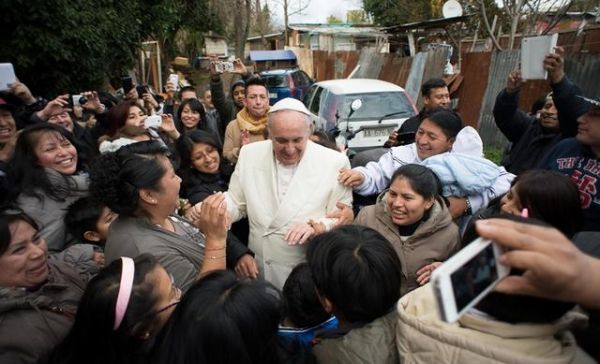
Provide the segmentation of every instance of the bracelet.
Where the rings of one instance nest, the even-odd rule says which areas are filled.
[[[220,256],[207,256],[208,259],[216,260],[217,259],[226,258],[226,255],[222,255]]]
[[[472,214],[472,207],[470,202],[468,198],[465,198],[466,205],[465,209],[463,213],[463,216],[467,216]]]
[[[205,248],[205,251],[216,251],[225,250],[226,248],[224,245],[223,247],[217,248]]]

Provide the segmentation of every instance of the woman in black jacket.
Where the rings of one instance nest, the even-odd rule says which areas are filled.
[[[235,166],[221,156],[222,147],[215,134],[201,130],[194,130],[178,139],[178,150],[181,157],[181,167],[178,173],[182,180],[180,196],[189,200],[190,205],[195,205],[216,192],[224,192],[228,190],[229,182]],[[247,245],[249,228],[247,219],[242,219],[232,225],[232,232],[243,243]]]

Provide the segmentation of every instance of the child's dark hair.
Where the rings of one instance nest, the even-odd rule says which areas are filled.
[[[84,197],[76,201],[69,206],[65,218],[65,223],[69,234],[79,241],[92,244],[96,244],[97,242],[88,241],[85,237],[85,231],[96,231],[97,227],[97,223],[102,213],[103,207],[99,202],[89,197]]]
[[[288,277],[283,287],[282,294],[282,317],[290,320],[295,327],[300,328],[308,328],[316,326],[327,320],[331,315],[324,310],[317,295],[315,285],[310,268],[307,263],[299,263],[292,271]]]
[[[512,182],[512,186],[514,186],[522,207],[528,209],[529,217],[536,218],[546,222],[552,226],[558,229],[567,236],[572,237],[580,228],[582,217],[582,211],[578,188],[571,178],[556,171],[542,170],[528,170],[517,176]]]
[[[462,130],[463,126],[463,122],[460,116],[455,112],[451,110],[441,107],[437,107],[424,112],[423,120],[428,119],[439,127],[448,139],[455,139],[458,133]]]
[[[334,314],[341,320],[352,322],[369,322],[390,312],[400,297],[400,278],[402,274],[400,261],[397,254],[391,244],[378,232],[368,227],[353,225],[347,225],[316,236],[312,241],[307,250],[307,260],[311,270],[315,284],[321,296],[326,298],[334,305]]]
[[[161,334],[153,356],[155,363],[167,364],[192,363],[245,363],[259,363],[270,364],[279,362],[277,355],[277,333],[280,316],[279,297],[276,289],[265,281],[247,280],[239,280],[232,271],[212,271],[195,283],[184,295]]]

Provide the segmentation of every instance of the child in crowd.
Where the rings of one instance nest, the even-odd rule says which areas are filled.
[[[337,318],[324,310],[317,295],[313,278],[309,267],[307,263],[301,263],[292,270],[283,287],[282,296],[282,314],[283,320],[279,327],[278,334],[282,346],[292,353],[299,350],[303,352],[310,352],[312,341],[317,331],[333,329],[337,328],[338,324]]]
[[[119,216],[106,206],[104,206],[89,197],[85,197],[78,200],[69,206],[65,220],[67,226],[67,230],[74,238],[78,242],[96,245],[99,247],[103,247],[106,241],[109,225]]]
[[[401,267],[400,261],[391,244],[380,234],[374,230],[363,226],[344,226],[319,235],[313,239],[307,250],[307,258],[320,300],[326,312],[335,315],[339,321],[339,328],[316,333],[316,344],[312,349],[319,363],[398,363],[398,354],[395,343],[396,319],[394,307],[400,297]]]

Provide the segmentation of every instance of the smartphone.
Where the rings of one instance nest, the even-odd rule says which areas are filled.
[[[81,95],[72,95],[72,105],[75,106],[81,106],[87,102],[87,98],[85,96]]]
[[[234,68],[233,62],[225,61],[221,62],[217,62],[215,65],[215,68],[217,72],[222,73],[229,72],[233,72]]]
[[[0,90],[6,90],[10,89],[10,84],[11,84],[17,81],[17,80],[12,63],[0,63]]]
[[[137,94],[138,92],[138,97],[141,98],[145,93],[149,93],[148,88],[147,86],[142,85],[138,85],[137,87],[136,85]]]
[[[168,78],[168,82],[170,82],[175,86],[178,91],[179,89],[179,78],[177,74],[173,73],[174,74],[170,74]]]
[[[121,81],[122,83],[122,87],[125,95],[126,94],[130,92],[133,87],[133,82],[131,77],[125,76],[127,77],[122,77]]]
[[[440,318],[444,321],[451,323],[459,319],[461,315],[474,306],[490,292],[499,281],[508,275],[510,268],[499,263],[499,258],[503,251],[501,247],[489,239],[478,238],[449,259],[441,266],[433,271],[431,279],[432,285],[436,299]]]
[[[162,119],[160,115],[152,115],[145,118],[144,123],[144,128],[148,129],[151,128],[157,129],[158,128],[162,125]]]

